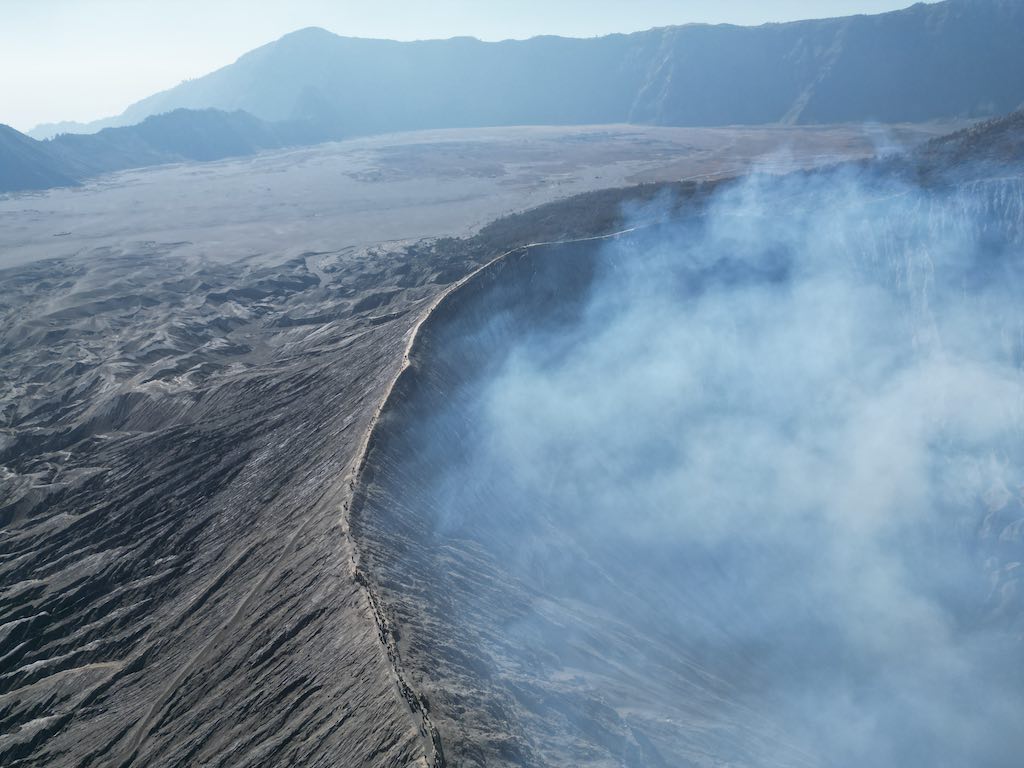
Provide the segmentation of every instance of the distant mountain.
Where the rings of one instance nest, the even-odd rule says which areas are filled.
[[[400,42],[340,37],[321,29],[304,29],[244,55],[234,64],[134,104],[121,115],[86,128],[134,124],[149,116],[180,108],[242,110],[268,121],[305,121],[331,133],[362,134],[412,129],[522,124],[568,124],[624,122],[697,126],[776,123],[895,122],[1003,114],[1024,104],[1024,4],[1018,0],[951,0],[883,14],[752,27],[692,25],[590,39],[548,37],[491,43],[465,38],[440,41]]]
[[[56,123],[43,123],[28,131],[26,135],[37,140],[46,140],[57,136],[64,133],[94,133],[107,125],[100,125],[105,121],[99,121],[96,123],[88,124],[75,121],[63,121]]]
[[[253,154],[258,151],[305,143],[321,137],[307,132],[304,125],[270,124],[241,111],[227,112],[212,109],[198,110],[179,109],[162,115],[147,118],[139,124],[128,127],[108,128],[92,135],[63,134],[47,143],[52,152],[77,168],[79,174],[88,175],[139,166],[182,161],[208,161]]]
[[[46,141],[36,141],[9,128],[0,129],[0,192],[63,186],[100,173],[182,160],[211,160],[356,135],[431,128],[537,124],[638,123],[697,126],[774,123],[896,122],[1003,114],[1024,105],[1024,6],[1019,0],[948,0],[885,14],[748,27],[693,25],[583,40],[552,37],[490,43],[468,38],[408,43],[340,37],[318,28],[301,30],[245,55],[234,64],[136,103],[118,117],[85,126],[69,122],[40,128],[37,135],[65,131]]]
[[[51,155],[45,146],[7,126],[0,125],[0,191],[22,191],[37,190],[73,184],[74,179],[59,159]]]
[[[136,167],[184,161],[207,161],[254,154],[263,150],[313,143],[330,137],[313,131],[308,125],[293,123],[270,124],[243,112],[180,109],[169,113],[147,118],[138,125],[106,129],[91,135],[64,134],[47,141],[37,141],[6,126],[0,126],[0,193],[70,185],[90,176]]]

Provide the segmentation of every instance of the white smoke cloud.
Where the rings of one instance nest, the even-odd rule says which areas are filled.
[[[1019,180],[931,194],[840,172],[779,178],[756,177],[719,194],[703,217],[604,245],[599,274],[578,317],[512,337],[506,350],[481,352],[503,360],[496,374],[468,388],[444,419],[473,417],[459,457],[439,479],[436,527],[441,538],[477,540],[516,578],[547,595],[628,619],[637,632],[670,632],[670,648],[724,680],[733,700],[714,714],[753,729],[770,720],[788,744],[777,756],[761,752],[759,764],[845,766],[1015,766],[1024,752],[1020,578],[1024,541],[1020,283],[1024,210]],[[554,652],[573,641],[571,618],[541,642]],[[677,712],[679,689],[647,704],[652,711]],[[631,674],[666,663],[636,653]],[[551,625],[539,619],[522,637],[537,638]]]

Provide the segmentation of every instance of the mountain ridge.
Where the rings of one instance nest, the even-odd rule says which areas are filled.
[[[46,151],[43,145],[8,126],[0,125],[0,191],[31,191],[74,184],[75,180],[62,168],[59,161]]]
[[[241,111],[199,110],[178,109],[164,114],[148,117],[136,125],[106,128],[94,134],[64,134],[45,141],[37,141],[7,126],[0,125],[0,193],[40,190],[60,186],[72,186],[89,177],[134,168],[186,161],[212,161],[255,154],[261,151],[315,143],[331,137],[316,132],[309,126],[297,123],[268,123]]]
[[[313,120],[322,128],[352,134],[449,127],[617,122],[696,126],[777,123],[818,124],[866,120],[905,122],[954,117],[988,117],[1011,111],[1024,103],[1024,56],[1018,42],[1024,34],[1024,6],[1004,0],[947,0],[884,13],[751,26],[691,24],[589,38],[548,36],[491,42],[466,37],[405,42],[341,36],[316,26],[300,29],[242,55],[232,64],[136,102],[118,116],[86,125],[82,130],[137,123],[148,116],[179,108],[244,110],[265,121]]]

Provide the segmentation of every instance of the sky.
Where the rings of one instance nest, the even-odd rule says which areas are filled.
[[[0,122],[27,131],[40,123],[67,120],[87,121],[117,114],[137,100],[229,64],[245,52],[302,27],[319,26],[344,35],[405,40],[465,36],[494,40],[549,34],[583,37],[694,22],[748,24],[887,11],[911,5],[911,0],[305,0],[272,3],[241,0],[0,0]]]

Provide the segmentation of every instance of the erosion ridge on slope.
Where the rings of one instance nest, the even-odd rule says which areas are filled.
[[[369,605],[349,574],[338,513],[353,445],[422,293],[433,290],[411,257],[314,254],[274,267],[254,269],[197,260],[180,272],[169,245],[146,254],[93,251],[87,264],[45,262],[4,274],[4,284],[20,291],[6,297],[4,430],[3,651],[1,753],[6,765],[72,765],[116,758],[129,763],[327,763],[410,764],[420,752],[418,729],[398,695],[369,623]]]

